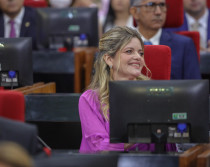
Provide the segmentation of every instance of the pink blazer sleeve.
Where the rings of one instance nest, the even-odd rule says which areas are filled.
[[[124,149],[124,145],[123,143],[115,144],[111,144],[109,138],[109,122],[107,122],[104,118],[101,113],[100,107],[100,103],[98,99],[98,97],[95,91],[91,90],[88,90],[82,94],[79,101],[79,113],[81,122],[82,132],[82,140],[80,148],[80,152],[87,152],[108,151],[113,151],[111,150],[119,151],[123,151]]]

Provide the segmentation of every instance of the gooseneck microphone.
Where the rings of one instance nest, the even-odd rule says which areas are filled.
[[[52,150],[38,135],[37,138],[37,139],[42,146],[43,146],[43,150],[46,154],[47,156],[51,156]]]

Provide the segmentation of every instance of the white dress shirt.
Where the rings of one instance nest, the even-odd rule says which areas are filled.
[[[20,35],[21,26],[23,17],[24,15],[25,9],[23,6],[22,8],[18,15],[13,19],[15,23],[14,24],[16,35],[16,37],[19,37]],[[4,19],[4,37],[8,38],[10,34],[11,26],[9,22],[10,21],[10,17],[7,15],[5,14],[3,15]]]
[[[159,45],[160,43],[160,38],[162,33],[162,29],[157,30],[159,31],[152,37],[153,38],[147,39],[140,33],[141,36],[143,41],[146,42],[144,41],[149,41],[154,45]]]

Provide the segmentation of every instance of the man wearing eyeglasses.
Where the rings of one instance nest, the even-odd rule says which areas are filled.
[[[166,45],[170,47],[172,55],[171,60],[172,61],[171,66],[171,79],[200,79],[201,77],[198,60],[197,53],[193,42],[190,38],[173,33],[166,30],[162,29],[166,19],[167,5],[165,0],[131,0],[131,6],[130,11],[136,22],[138,30],[142,36],[143,41],[148,44],[159,45]]]

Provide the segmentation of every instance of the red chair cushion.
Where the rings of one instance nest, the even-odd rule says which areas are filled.
[[[47,7],[48,5],[46,1],[47,0],[24,0],[24,6],[37,7]]]
[[[200,36],[199,32],[195,31],[181,31],[179,32],[175,32],[178,34],[184,35],[191,38],[193,41],[195,45],[198,57],[199,62],[200,60]]]
[[[24,95],[20,92],[8,90],[1,90],[0,93],[0,116],[7,118],[24,122],[25,120],[25,104]]]
[[[178,27],[182,25],[184,21],[184,13],[183,0],[166,0],[166,2],[168,6],[166,21],[164,27]]]
[[[207,0],[207,7],[210,8],[210,0]]]
[[[149,75],[151,78],[151,79],[158,80],[170,80],[171,70],[171,51],[170,47],[163,45],[145,45],[144,55],[145,63],[150,70],[151,72],[151,76]],[[143,68],[142,71],[143,74],[146,74],[146,68]]]

